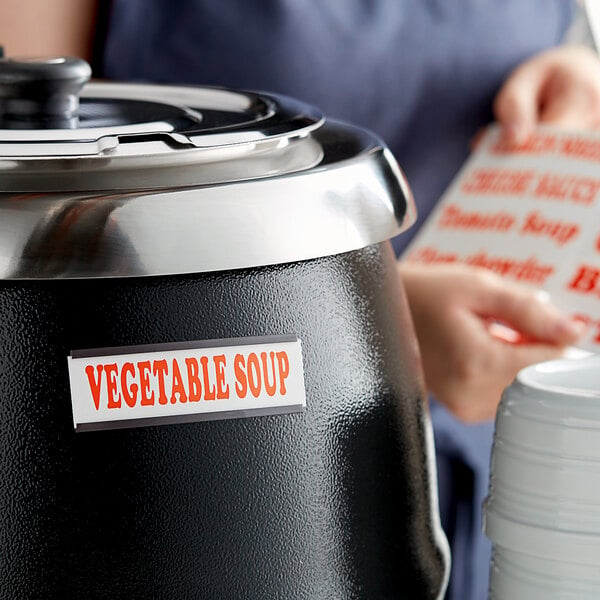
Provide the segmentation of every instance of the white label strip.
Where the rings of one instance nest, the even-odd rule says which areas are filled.
[[[68,359],[74,426],[77,431],[115,428],[251,416],[302,411],[306,405],[301,343],[295,336],[246,338],[136,347],[74,351]]]

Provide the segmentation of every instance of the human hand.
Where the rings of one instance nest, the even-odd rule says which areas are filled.
[[[421,351],[427,389],[461,420],[469,423],[493,419],[503,390],[510,384],[519,370],[527,365],[559,357],[582,333],[581,326],[566,317],[550,304],[541,300],[535,291],[503,279],[489,271],[465,265],[427,265],[401,262],[398,266],[407,295]],[[512,340],[499,338],[494,332],[499,321],[513,330]]]
[[[564,45],[543,52],[524,62],[509,76],[500,90],[494,102],[494,115],[503,128],[506,142],[516,144],[523,143],[532,132],[535,126],[540,123],[552,124],[573,129],[592,128],[600,126],[600,59],[594,51],[584,46]]]

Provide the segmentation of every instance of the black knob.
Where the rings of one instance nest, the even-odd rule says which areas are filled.
[[[18,128],[50,128],[75,127],[77,123],[77,113],[79,105],[79,94],[83,86],[91,77],[91,69],[88,63],[81,59],[69,57],[38,60],[16,60],[0,57],[0,117],[3,127]]]

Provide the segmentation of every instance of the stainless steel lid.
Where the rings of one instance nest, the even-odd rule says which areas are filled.
[[[70,59],[30,63],[0,59],[0,278],[29,279],[145,276],[236,269],[304,260],[353,250],[394,237],[413,223],[415,214],[412,196],[398,165],[381,141],[367,131],[323,118],[314,108],[286,97],[212,88],[106,83],[87,83],[78,98],[78,91],[89,73],[84,62]]]

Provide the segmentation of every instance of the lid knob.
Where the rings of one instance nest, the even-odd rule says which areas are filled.
[[[0,57],[0,125],[5,128],[18,129],[45,128],[69,128],[77,126],[77,113],[79,105],[79,92],[91,75],[91,69],[88,63],[79,58],[26,59],[16,60]]]

